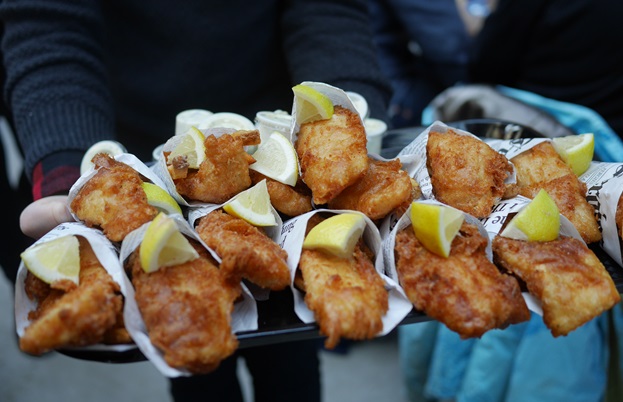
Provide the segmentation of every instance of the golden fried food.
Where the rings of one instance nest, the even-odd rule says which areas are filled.
[[[287,264],[287,252],[276,243],[261,230],[240,218],[234,217],[221,210],[217,209],[199,219],[196,230],[202,240],[220,256],[222,260],[220,267],[224,274],[232,276],[240,275],[258,286],[273,290],[282,290],[290,285],[290,273]]]
[[[582,241],[569,237],[562,236],[557,240],[546,242],[531,242],[511,239],[497,236],[493,242],[494,261],[505,269],[521,278],[526,284],[528,291],[541,301],[542,305],[544,323],[555,337],[565,335],[614,306],[620,300],[620,296],[609,274],[596,256]]]
[[[91,345],[105,342],[105,337],[115,327],[119,328],[118,318],[121,314],[123,307],[123,298],[119,291],[119,286],[104,269],[86,240],[79,236],[80,246],[80,264],[79,285],[65,286],[61,283],[61,288],[53,288],[28,272],[25,284],[27,297],[37,302],[37,308],[28,315],[31,322],[19,340],[20,349],[28,354],[39,355],[57,349],[66,347]],[[115,339],[119,342],[128,341],[128,338]],[[112,340],[107,339],[107,344]]]
[[[265,176],[258,172],[250,169],[250,174],[253,186],[254,185],[265,179],[271,203],[276,210],[285,215],[293,217],[303,214],[312,210],[312,204],[311,191],[303,181],[299,178],[295,186],[293,187],[274,180]]]
[[[244,146],[259,144],[260,140],[259,131],[253,131],[241,131],[223,135],[217,138],[213,135],[207,136],[204,143],[206,151],[206,158],[200,165],[198,170],[189,169],[185,177],[175,176],[174,181],[178,193],[190,201],[199,201],[209,203],[222,203],[250,187],[251,183],[248,166],[256,161],[245,151]],[[175,165],[175,161],[169,161],[169,166]]]
[[[530,319],[530,313],[522,296],[518,281],[511,276],[501,273],[495,265],[487,259],[485,252],[487,239],[480,234],[476,226],[464,223],[452,243],[450,255],[447,259],[425,249],[417,239],[410,225],[397,233],[395,245],[396,267],[400,283],[414,306],[432,318],[441,322],[464,338],[480,337],[489,330],[496,328],[504,328],[511,324],[522,322]]]
[[[407,172],[403,170],[400,160],[380,161],[370,159],[368,168],[364,176],[352,185],[348,187],[328,203],[329,208],[336,209],[347,209],[360,211],[373,220],[380,220],[402,204],[412,199],[413,184]]]
[[[395,208],[395,209],[391,212],[397,216],[402,216],[408,209],[411,205],[412,202],[422,197],[421,189],[418,183],[412,178],[410,178],[411,183],[412,187],[410,195],[407,199]]]
[[[365,250],[367,248],[361,241],[356,247],[352,258],[340,258],[318,250],[302,250],[299,266],[304,284],[306,305],[313,312],[321,333],[327,337],[324,344],[327,349],[334,349],[342,338],[357,340],[373,339],[383,328],[382,318],[389,308],[388,295],[381,277],[375,269],[374,264]]]
[[[430,131],[427,145],[427,166],[430,177],[434,195],[437,200],[461,210],[478,218],[485,218],[491,213],[491,209],[504,196],[506,189],[504,181],[512,174],[512,167],[506,157],[492,149],[488,144],[474,137],[459,134],[450,129],[445,133]]]
[[[347,187],[353,184],[364,175],[368,167],[367,142],[365,130],[358,115],[344,107],[336,106],[332,118],[325,120],[319,120],[301,125],[295,145],[301,167],[302,179],[312,191],[313,202],[318,205],[325,204],[334,198]]]
[[[232,332],[231,324],[234,302],[241,292],[240,283],[226,278],[203,247],[191,240],[200,257],[192,261],[177,265],[163,268],[148,274],[143,271],[137,249],[128,259],[128,265],[131,272],[137,304],[144,320],[151,342],[163,353],[165,361],[173,368],[184,369],[197,374],[210,372],[217,368],[222,360],[233,354],[238,346],[238,340]]]
[[[146,195],[142,187],[143,180],[140,174],[130,166],[116,160],[107,154],[101,152],[92,159],[97,173],[86,182],[71,202],[70,207],[74,214],[88,226],[101,228],[106,237],[115,242],[120,242],[127,234],[153,219],[159,211],[148,203]]]
[[[568,165],[566,165],[555,150],[551,142],[543,142],[511,159],[515,167],[520,194],[529,198],[534,198],[540,189],[544,189],[555,202],[561,214],[572,222],[586,243],[591,243],[601,240],[602,236],[598,224],[594,209],[586,199],[586,184],[579,180]]]
[[[132,337],[126,327],[123,314],[123,310],[119,310],[115,319],[115,324],[106,331],[103,336],[101,342],[103,344],[111,345],[122,344],[126,344],[133,343]]]

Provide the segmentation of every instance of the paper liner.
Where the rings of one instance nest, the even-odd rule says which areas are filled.
[[[594,208],[597,216],[600,229],[602,233],[602,239],[599,245],[623,268],[622,247],[623,247],[621,238],[619,237],[617,225],[615,219],[617,207],[620,198],[623,193],[623,163],[592,162],[588,170],[580,176],[580,180],[586,183],[588,189],[587,194],[587,200]]]
[[[299,319],[307,324],[315,322],[314,314],[307,306],[304,300],[304,294],[294,286],[294,279],[299,262],[308,221],[315,213],[329,213],[333,214],[354,213],[364,216],[366,223],[366,228],[363,234],[363,240],[376,256],[375,268],[384,281],[385,287],[389,293],[389,308],[383,319],[383,329],[376,336],[382,336],[387,334],[397,326],[414,307],[400,286],[391,278],[385,274],[385,264],[381,250],[382,242],[378,230],[372,221],[363,214],[357,211],[343,210],[317,209],[296,217],[284,222],[281,234],[280,245],[288,252],[288,265],[290,269],[291,281],[291,287],[294,297],[294,310]]]
[[[188,222],[192,228],[196,227],[195,222],[200,218],[217,209],[221,208],[231,202],[235,197],[235,196],[224,204],[193,207],[190,208],[188,214]],[[275,243],[279,244],[281,231],[283,224],[282,219],[278,212],[271,206],[271,210],[277,223],[275,226],[257,227],[265,232]],[[255,285],[249,282],[245,281],[255,300],[265,301],[269,298],[270,290]]]
[[[81,236],[89,242],[96,256],[104,268],[111,276],[115,282],[119,284],[121,293],[127,301],[128,296],[128,282],[118,258],[117,249],[99,230],[89,228],[78,222],[61,223],[28,248],[48,242],[57,238],[72,235]],[[15,293],[15,314],[16,332],[19,337],[23,336],[25,329],[31,323],[28,319],[28,313],[36,308],[37,303],[29,299],[25,292],[25,281],[27,273],[27,269],[23,262],[20,262],[16,278]],[[97,344],[88,346],[76,347],[65,347],[61,349],[76,351],[95,351],[122,352],[137,348],[135,344],[125,344],[113,345]]]
[[[167,189],[166,185],[156,173],[134,155],[128,153],[125,153],[114,156],[115,161],[124,163],[132,168],[145,177],[154,184],[164,189]],[[73,218],[77,221],[81,221],[75,214],[71,208],[71,204],[73,200],[77,195],[80,190],[97,172],[97,170],[92,168],[84,174],[74,183],[69,192],[67,203],[68,208]],[[168,194],[172,194],[170,190]]]
[[[495,150],[507,157],[509,160],[543,142],[550,142],[553,140],[546,138],[522,138],[507,140],[486,138],[482,140]]]
[[[124,311],[124,318],[126,326],[132,337],[143,354],[162,374],[168,377],[188,376],[193,374],[188,371],[174,368],[166,363],[160,350],[151,343],[145,324],[135,299],[134,289],[126,275],[127,287],[127,296]],[[242,299],[234,304],[231,324],[233,333],[258,330],[258,315],[256,302],[246,286],[242,283]],[[119,260],[123,262],[139,246],[143,239],[149,223],[147,223],[126,236],[121,245]],[[181,233],[201,243],[218,263],[222,262],[217,254],[205,244],[181,215],[169,215],[175,222]]]

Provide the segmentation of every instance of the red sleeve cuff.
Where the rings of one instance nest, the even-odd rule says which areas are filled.
[[[71,153],[64,153],[50,158],[47,158],[37,164],[33,170],[32,181],[33,186],[32,191],[34,200],[49,196],[63,194],[68,194],[70,188],[80,176],[80,171],[79,164],[81,161],[82,153],[75,154]]]

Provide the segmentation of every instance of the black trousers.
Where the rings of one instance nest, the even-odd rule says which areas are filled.
[[[241,389],[236,372],[238,358],[244,358],[252,377],[254,392],[255,402],[320,402],[321,392],[318,351],[322,344],[320,340],[315,339],[248,348],[239,350],[236,354],[223,361],[215,372],[205,375],[174,378],[170,380],[170,391],[175,402],[199,401],[212,402],[243,402]]]

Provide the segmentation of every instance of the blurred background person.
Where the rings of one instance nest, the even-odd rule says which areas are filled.
[[[392,96],[389,107],[389,114],[394,128],[420,125],[422,111],[435,96],[445,89],[458,83],[465,82],[468,77],[468,55],[473,37],[488,9],[486,4],[481,4],[474,15],[467,7],[469,2],[454,0],[369,0],[371,22],[380,66],[392,84]]]
[[[496,10],[487,19],[474,43],[470,63],[470,82],[501,85],[534,93],[544,97],[587,107],[597,112],[619,136],[623,137],[623,54],[623,27],[620,22],[623,15],[623,1],[613,0],[499,0]]]

